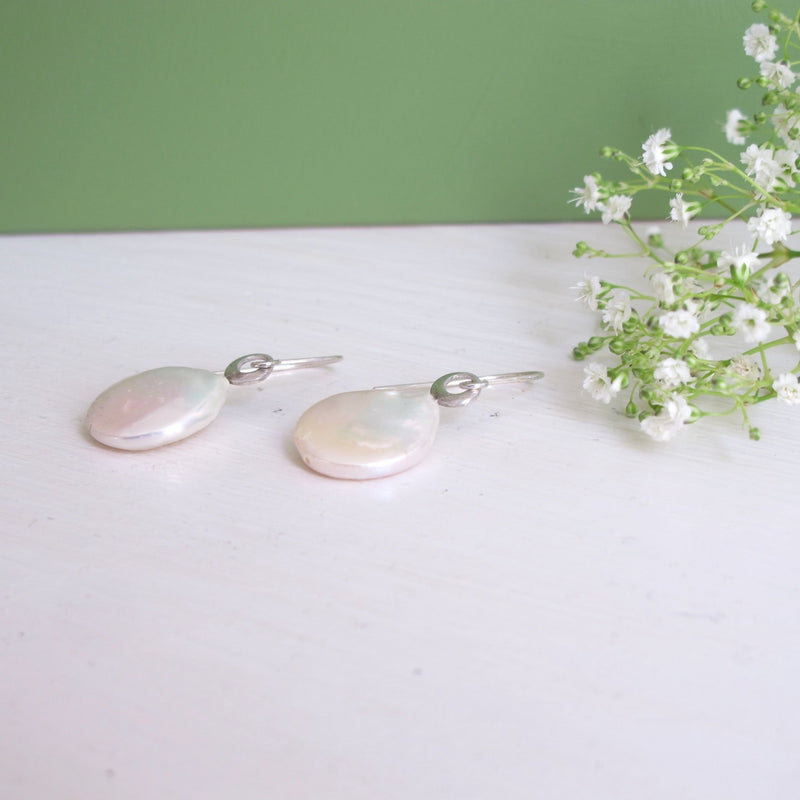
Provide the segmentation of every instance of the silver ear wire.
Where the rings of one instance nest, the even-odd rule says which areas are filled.
[[[263,381],[274,371],[289,371],[289,370],[328,365],[342,360],[342,356],[309,357],[305,358],[277,360],[266,354],[250,354],[236,359],[228,365],[224,372],[225,377],[231,385],[247,385]]]
[[[494,385],[517,382],[538,380],[543,377],[544,373],[540,371],[522,371],[481,377],[469,372],[456,372],[443,375],[431,384],[421,383],[374,387],[378,389],[394,390],[430,388],[430,393],[439,405],[447,407],[459,407],[467,405],[479,395],[482,389]]]

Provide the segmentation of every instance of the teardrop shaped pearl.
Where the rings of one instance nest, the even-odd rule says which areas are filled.
[[[335,395],[318,402],[300,417],[295,430],[295,443],[304,462],[315,471],[335,478],[368,479],[392,475],[414,466],[426,456],[434,441],[439,419],[439,406],[429,393],[414,393],[380,389],[349,392]]]
[[[185,438],[204,428],[216,418],[226,399],[228,383],[224,377],[206,370],[183,367],[163,367],[138,374],[120,381],[103,392],[92,404],[87,415],[88,432],[99,442],[115,448],[134,451],[159,447]]]

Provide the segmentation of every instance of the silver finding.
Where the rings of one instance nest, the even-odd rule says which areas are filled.
[[[247,385],[263,381],[274,371],[285,371],[302,368],[323,366],[340,361],[343,357],[338,355],[332,356],[277,360],[266,354],[249,354],[236,359],[227,366],[224,372],[225,378],[233,385]]]
[[[447,407],[458,407],[467,405],[479,395],[482,389],[493,385],[516,382],[537,380],[543,377],[544,373],[540,371],[521,371],[480,377],[472,373],[466,372],[456,372],[447,374],[439,378],[431,384],[410,384],[391,386],[374,387],[378,389],[393,389],[397,390],[430,388],[430,393],[439,405]]]

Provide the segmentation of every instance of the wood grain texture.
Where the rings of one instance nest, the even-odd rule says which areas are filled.
[[[568,358],[571,346],[594,326],[570,290],[589,265],[568,255],[578,238],[612,248],[621,244],[614,228],[550,225],[21,237],[0,239],[0,347],[6,376],[0,385],[0,636],[0,793],[5,798],[395,798],[656,799],[792,797],[800,779],[798,530],[795,511],[798,411],[767,404],[755,412],[764,439],[751,443],[735,421],[695,425],[666,447],[645,439],[628,420],[581,394],[581,366]],[[483,373],[542,368],[547,377],[531,387],[496,387],[465,409],[444,409],[435,451],[419,468],[384,480],[351,483],[326,479],[303,468],[290,443],[294,421],[310,404],[334,392],[436,377],[456,369]],[[171,364],[221,369],[236,356],[261,350],[279,358],[343,353],[337,366],[274,376],[260,388],[237,390],[212,426],[183,443],[144,453],[115,452],[92,443],[83,432],[83,415],[96,393],[133,372]]]

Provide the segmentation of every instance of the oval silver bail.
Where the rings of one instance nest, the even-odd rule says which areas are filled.
[[[457,372],[447,374],[439,378],[431,385],[430,393],[439,405],[447,407],[458,407],[465,406],[478,396],[487,383],[474,374],[466,372]],[[450,391],[452,386],[460,391],[454,392]]]
[[[249,354],[236,359],[227,366],[224,372],[224,377],[233,385],[246,385],[255,383],[265,380],[272,372],[276,362],[271,356],[264,354]]]

